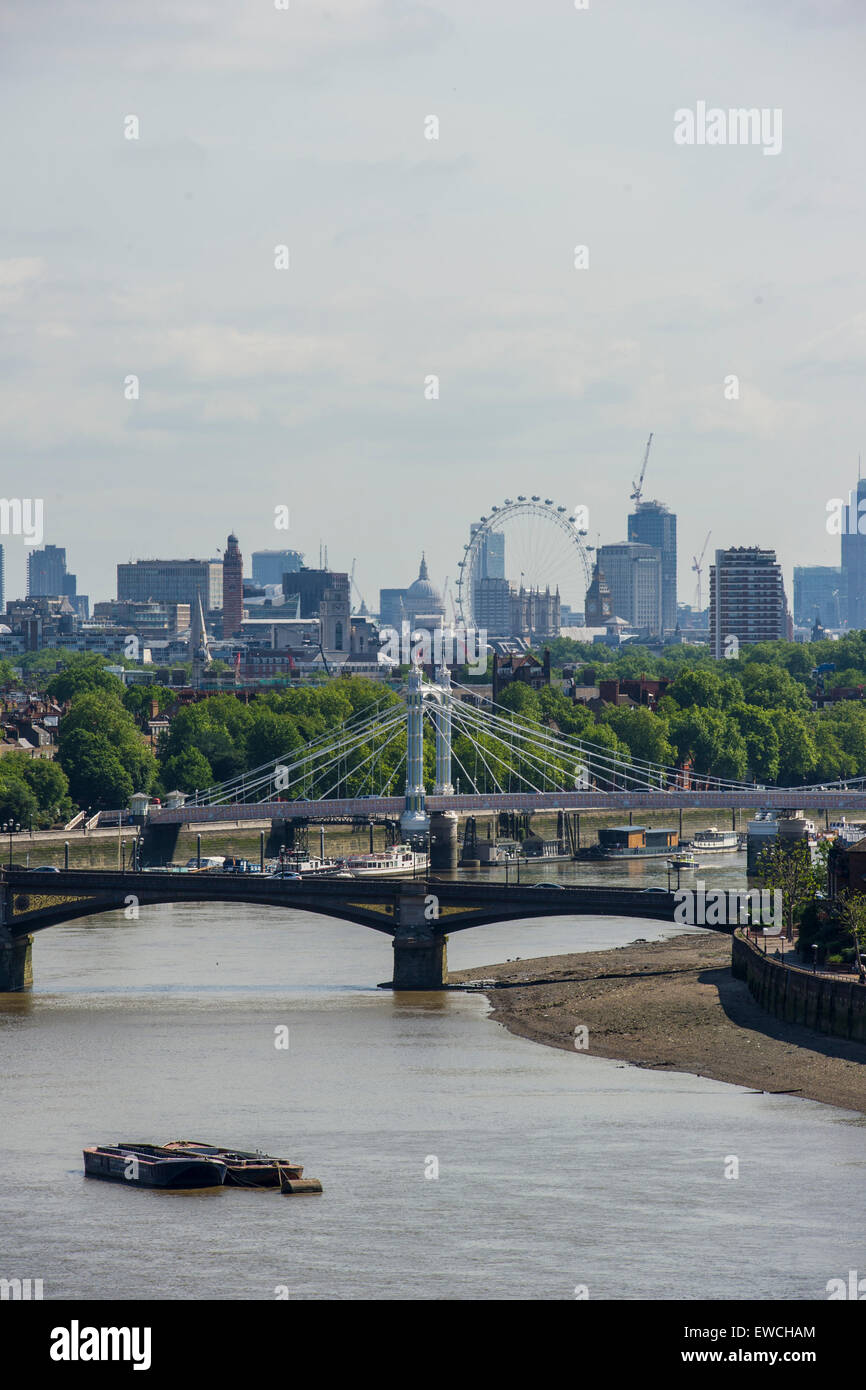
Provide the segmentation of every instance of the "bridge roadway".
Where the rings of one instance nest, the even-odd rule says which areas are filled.
[[[641,810],[678,812],[680,808],[811,810],[856,810],[866,818],[866,791],[772,789],[760,790],[701,791],[685,790],[594,792],[498,793],[426,797],[426,811],[451,811],[465,816],[504,811],[524,812]],[[405,809],[405,796],[197,805],[190,803],[178,809],[151,809],[148,814],[149,825],[205,824],[226,821],[297,819],[316,820],[387,817],[398,818]]]
[[[0,992],[25,988],[32,982],[30,953],[33,934],[64,922],[122,909],[144,911],[151,903],[220,902],[295,909],[358,923],[390,936],[394,947],[394,989],[440,989],[446,980],[446,934],[489,923],[547,916],[624,916],[673,922],[675,894],[581,884],[560,889],[461,879],[450,881],[434,877],[362,879],[325,876],[296,881],[207,872],[190,873],[75,870],[41,874],[14,867],[0,869]]]

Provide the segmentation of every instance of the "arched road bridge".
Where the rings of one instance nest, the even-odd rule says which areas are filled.
[[[392,937],[394,952],[393,988],[400,990],[440,989],[446,980],[446,934],[485,924],[548,916],[626,916],[669,922],[674,921],[675,894],[593,886],[569,886],[562,889],[471,881],[447,882],[434,878],[350,879],[334,876],[298,881],[207,873],[135,872],[71,870],[50,874],[10,868],[0,869],[0,992],[23,990],[32,984],[31,948],[34,934],[64,922],[126,908],[133,903],[142,910],[151,904],[189,902],[240,903],[307,911],[357,923]]]

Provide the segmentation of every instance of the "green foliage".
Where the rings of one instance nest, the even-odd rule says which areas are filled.
[[[820,866],[813,866],[809,844],[803,839],[789,846],[778,842],[758,855],[757,876],[764,889],[781,890],[785,920],[788,934],[792,935],[795,922],[823,888],[824,884]]]
[[[153,754],[136,727],[134,719],[115,693],[102,689],[90,689],[74,696],[69,711],[61,722],[58,759],[69,780],[71,794],[79,805],[112,808],[126,805],[133,791],[149,791],[156,775],[156,764]],[[99,786],[100,769],[104,770],[105,786]]]
[[[89,654],[81,654],[73,657],[62,671],[53,676],[45,685],[45,694],[50,698],[62,703],[85,691],[102,690],[121,696],[124,688],[121,681],[113,674],[106,669],[106,664],[102,657]]]

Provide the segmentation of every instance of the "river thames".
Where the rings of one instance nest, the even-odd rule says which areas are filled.
[[[34,940],[34,992],[0,998],[0,1044],[4,1058],[0,1133],[2,1278],[42,1278],[45,1298],[198,1299],[572,1299],[584,1286],[590,1299],[825,1299],[827,1281],[866,1268],[862,1207],[866,1168],[866,1117],[806,1101],[546,1048],[511,1035],[490,1020],[483,995],[394,995],[375,986],[391,976],[390,941],[363,928],[301,913],[202,904],[150,907],[134,923],[115,913],[47,930]],[[90,1143],[180,1137],[234,1144],[298,1159],[325,1186],[322,1197],[288,1198],[269,1192],[168,1193],[84,1180],[81,1149]],[[451,937],[448,962],[453,969],[678,934],[683,929],[615,919],[546,919],[478,929]],[[725,1178],[731,1156],[738,1158],[739,1178]],[[289,1047],[274,1045],[287,1026]]]

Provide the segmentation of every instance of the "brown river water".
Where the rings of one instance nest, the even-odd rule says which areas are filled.
[[[0,997],[0,1278],[42,1278],[45,1298],[198,1299],[569,1299],[585,1284],[592,1299],[825,1299],[827,1280],[866,1270],[862,1193],[866,1176],[866,1117],[789,1097],[762,1095],[685,1074],[652,1072],[519,1039],[488,1020],[484,996],[460,993],[396,996],[375,986],[390,977],[390,941],[367,929],[300,912],[205,905],[148,907],[134,923],[114,913],[48,930],[35,938],[33,993]],[[293,1157],[324,1184],[324,1196],[307,1198],[237,1190],[169,1194],[84,1179],[81,1150],[88,1143],[178,1137],[216,1141]],[[683,930],[634,920],[552,919],[477,929],[450,937],[449,962],[455,968],[657,938]],[[660,865],[542,866],[538,878],[664,885]],[[701,873],[708,882],[740,884],[742,856]],[[739,1178],[725,1178],[731,1155],[739,1159]],[[289,1049],[274,1046],[282,1027],[289,1027]]]

